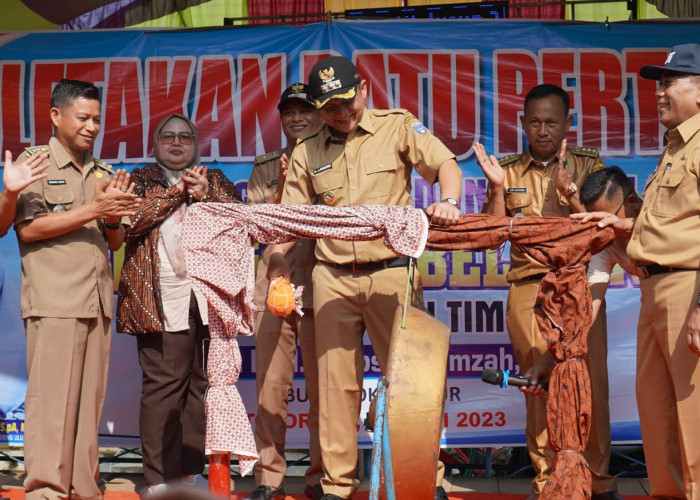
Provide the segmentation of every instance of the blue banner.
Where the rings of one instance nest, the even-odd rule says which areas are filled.
[[[368,83],[371,108],[407,108],[453,150],[464,173],[461,206],[464,212],[480,212],[487,184],[470,149],[477,140],[496,157],[524,150],[527,144],[519,121],[526,92],[539,83],[555,83],[570,93],[573,124],[567,137],[571,145],[597,147],[608,165],[617,164],[632,177],[639,191],[654,167],[663,146],[654,97],[655,83],[638,77],[640,65],[663,63],[668,47],[697,39],[698,23],[658,23],[580,24],[561,22],[443,20],[426,21],[391,21],[337,22],[304,26],[160,31],[21,32],[0,34],[0,142],[16,156],[27,146],[47,143],[52,131],[48,113],[52,86],[63,77],[93,81],[102,93],[102,129],[92,152],[116,167],[129,169],[151,163],[153,129],[163,116],[175,112],[188,115],[197,123],[203,164],[222,168],[244,196],[254,156],[285,146],[276,106],[283,89],[295,81],[305,81],[307,72],[318,59],[334,53],[351,57]],[[485,385],[477,378],[482,368],[518,368],[509,344],[505,323],[509,254],[507,248],[486,252],[426,252],[419,261],[427,306],[452,332],[443,444],[450,446],[524,444],[524,406],[521,394]],[[0,241],[0,387],[0,443],[21,444],[26,377],[23,329],[19,309],[20,264],[14,231]],[[639,305],[637,283],[618,268],[608,293],[610,392],[614,441],[640,441],[634,391],[636,320]],[[111,363],[109,392],[100,432],[106,445],[138,439],[139,370],[133,338],[116,334]],[[300,371],[290,398],[289,446],[306,446],[303,378]],[[245,338],[243,349],[245,371],[239,385],[252,418],[255,413],[253,341]],[[440,197],[438,189],[417,176],[414,180],[414,205],[423,209]],[[369,347],[366,357],[365,404],[369,403],[378,376]],[[121,269],[122,251],[114,255],[115,284]],[[371,439],[360,431],[359,443],[367,447]]]

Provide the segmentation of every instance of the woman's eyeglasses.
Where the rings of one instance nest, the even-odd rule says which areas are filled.
[[[172,144],[175,140],[176,135],[182,145],[191,145],[194,141],[194,134],[187,132],[173,133],[175,132],[163,132],[158,135],[161,143],[168,144]]]

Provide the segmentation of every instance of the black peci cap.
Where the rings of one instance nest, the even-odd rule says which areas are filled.
[[[645,65],[640,70],[640,74],[644,79],[659,80],[664,71],[674,71],[684,73],[700,75],[700,44],[696,43],[687,43],[674,46],[669,53],[663,66]]]
[[[279,111],[289,100],[300,100],[312,106],[315,105],[309,94],[309,86],[302,83],[294,83],[282,93],[278,106],[277,107]]]
[[[356,94],[356,86],[361,82],[361,78],[354,64],[347,58],[340,56],[332,56],[324,59],[315,64],[310,71],[308,79],[311,96],[314,99],[316,108],[320,109],[331,99],[353,99]]]

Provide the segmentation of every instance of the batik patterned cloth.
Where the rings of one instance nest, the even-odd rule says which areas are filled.
[[[329,238],[353,241],[383,239],[386,246],[398,254],[418,257],[424,248],[428,232],[428,221],[423,211],[408,207],[367,206],[333,207],[319,205],[291,206],[268,204],[257,205],[206,203],[189,206],[182,228],[183,253],[189,273],[207,299],[209,306],[210,347],[207,368],[209,387],[206,398],[207,422],[206,448],[208,453],[231,452],[238,456],[242,476],[251,471],[258,457],[246,410],[235,386],[241,370],[241,356],[236,338],[238,334],[253,335],[256,310],[254,303],[254,243],[275,244],[310,238]]]
[[[591,323],[591,297],[586,278],[586,264],[592,255],[603,249],[615,239],[611,228],[599,229],[595,223],[584,224],[569,219],[537,217],[511,217],[475,214],[462,216],[458,224],[448,227],[431,226],[426,248],[434,250],[481,250],[497,248],[508,240],[520,251],[526,253],[551,269],[542,280],[535,306],[535,315],[539,328],[556,363],[550,378],[547,414],[549,442],[555,453],[551,474],[541,494],[540,499],[589,499],[591,495],[591,476],[582,453],[586,445],[590,429],[591,409],[590,378],[583,358],[587,351],[587,336]]]

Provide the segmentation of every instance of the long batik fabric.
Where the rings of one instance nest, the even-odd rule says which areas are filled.
[[[346,207],[331,207],[319,205],[291,206],[267,204],[252,205],[240,204],[206,203],[189,206],[182,228],[182,246],[188,272],[209,302],[210,345],[207,367],[209,386],[206,398],[207,426],[206,445],[207,453],[232,452],[238,456],[242,476],[251,471],[258,457],[246,410],[235,386],[241,370],[241,356],[236,338],[238,334],[253,335],[256,309],[254,303],[254,243],[277,244],[303,239],[326,238],[356,241],[383,238],[386,246],[398,254],[418,257],[424,248],[428,233],[428,222],[424,212],[410,207],[362,206]]]
[[[591,407],[590,378],[583,358],[587,351],[587,336],[591,323],[591,297],[586,278],[586,265],[592,255],[613,242],[614,234],[611,228],[599,229],[595,223],[582,224],[577,221],[561,218],[492,216],[483,214],[463,215],[458,224],[448,227],[431,226],[426,248],[432,250],[484,250],[497,248],[508,240],[520,251],[528,254],[551,269],[542,280],[535,306],[536,320],[550,352],[557,363],[550,378],[547,412],[549,442],[555,454],[551,473],[540,497],[544,499],[589,499],[591,495],[591,477],[582,453],[586,445],[590,429]]]

